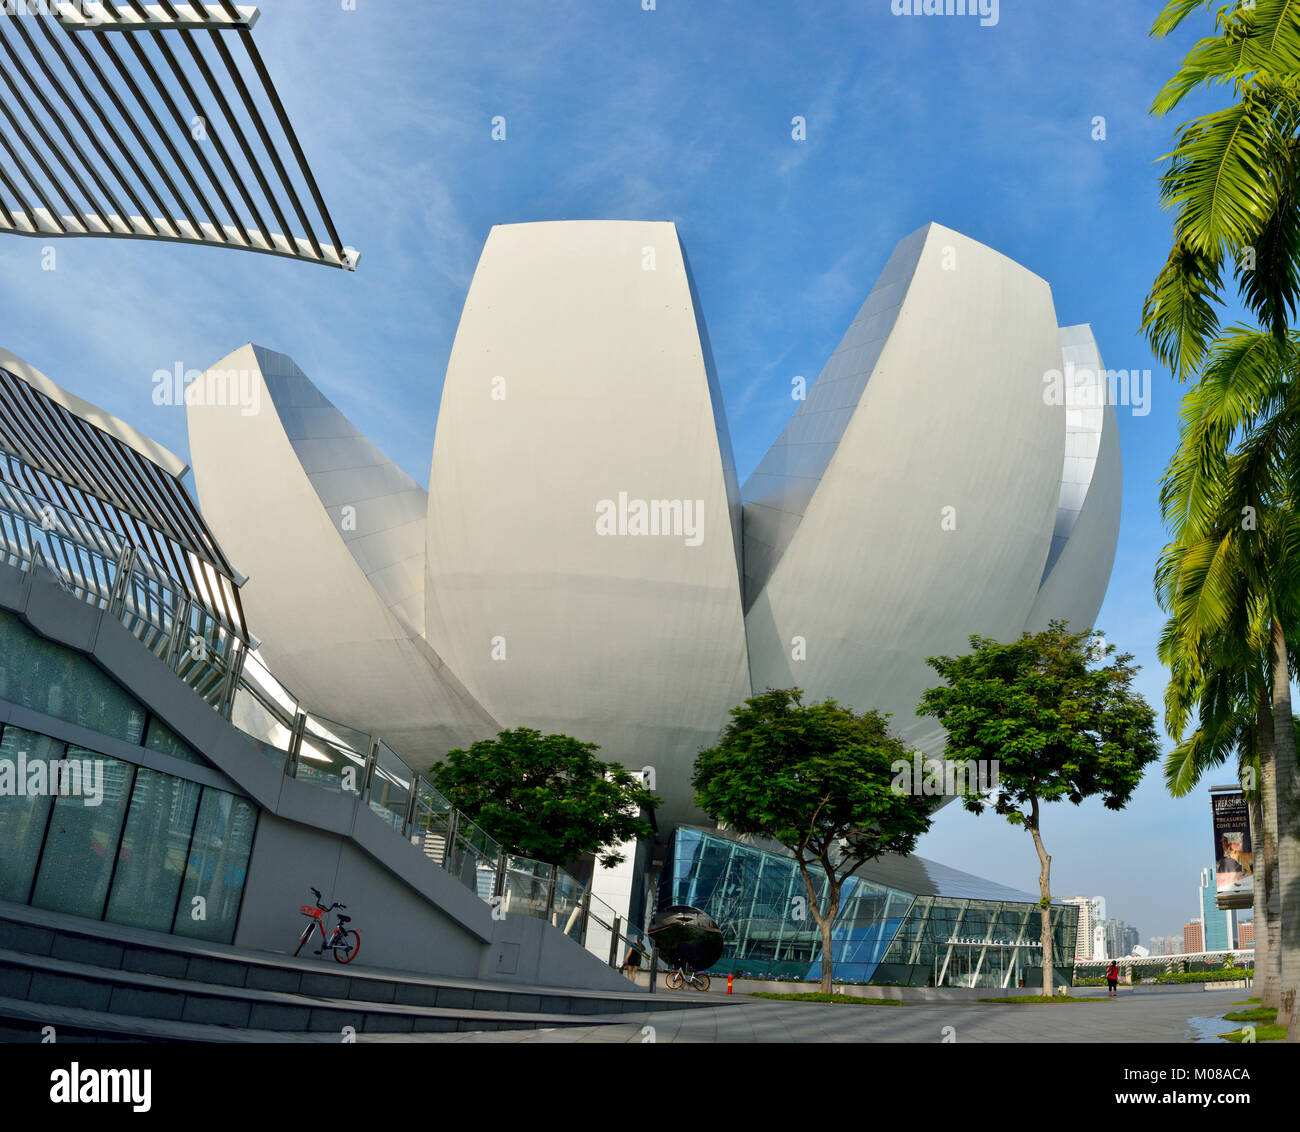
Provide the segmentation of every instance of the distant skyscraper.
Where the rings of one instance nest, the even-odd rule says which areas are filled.
[[[1252,919],[1247,921],[1243,921],[1238,924],[1238,948],[1253,948],[1255,944],[1254,937],[1254,923]]]
[[[1105,898],[1099,897],[1076,897],[1067,899],[1064,903],[1076,905],[1079,909],[1076,933],[1075,960],[1084,960],[1103,957],[1096,954],[1094,947],[1094,934],[1097,927],[1105,918]]]
[[[1185,924],[1183,931],[1183,952],[1191,954],[1204,951],[1204,936],[1202,923],[1198,920]]]
[[[1109,919],[1100,924],[1094,935],[1094,941],[1100,938],[1101,947],[1099,951],[1095,950],[1093,958],[1120,958],[1130,955],[1140,939],[1138,931],[1130,925],[1118,919]]]
[[[1236,911],[1217,909],[1215,874],[1213,869],[1203,869],[1200,878],[1199,898],[1204,928],[1204,950],[1211,951],[1231,948],[1235,946],[1236,926]]]

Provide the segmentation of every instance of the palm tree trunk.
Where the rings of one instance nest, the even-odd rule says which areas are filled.
[[[1269,957],[1265,927],[1267,920],[1265,888],[1266,869],[1263,853],[1263,826],[1262,805],[1257,792],[1249,801],[1252,845],[1257,846],[1253,893],[1253,910],[1255,930],[1254,953],[1255,985],[1259,992],[1262,1005],[1272,1005],[1266,1001]]]
[[[1043,969],[1043,995],[1052,996],[1054,992],[1054,977],[1050,915],[1050,869],[1051,857],[1046,853],[1039,830],[1039,803],[1036,797],[1031,799],[1031,813],[1030,830],[1040,862],[1040,940]]]
[[[1280,920],[1280,987],[1278,1023],[1289,1026],[1287,1042],[1300,1042],[1300,1013],[1297,1009],[1297,986],[1300,982],[1300,800],[1296,793],[1300,789],[1290,689],[1286,640],[1280,621],[1275,618],[1272,626],[1273,706],[1276,772],[1278,885]]]
[[[1260,985],[1261,1006],[1278,1007],[1280,994],[1281,924],[1277,868],[1277,842],[1276,751],[1271,696],[1263,689],[1258,730],[1258,746],[1260,773],[1255,800],[1252,804],[1252,822],[1257,808],[1259,812],[1258,833],[1252,847],[1260,855],[1254,878],[1255,914],[1256,977]]]

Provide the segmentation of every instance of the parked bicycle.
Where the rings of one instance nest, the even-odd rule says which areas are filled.
[[[326,926],[330,913],[348,906],[337,902],[326,908],[321,902],[321,894],[318,889],[310,888],[315,897],[315,906],[300,905],[300,913],[310,919],[302,932],[293,956],[297,957],[312,935],[314,929],[318,929],[322,944],[313,953],[319,956],[325,950],[331,950],[336,961],[343,964],[351,963],[359,952],[360,944],[360,930],[344,927],[351,922],[351,917],[339,913],[332,933],[327,935]]]
[[[711,984],[710,978],[706,973],[694,971],[689,965],[684,965],[669,972],[665,979],[665,984],[669,989],[676,990],[688,985],[702,992],[708,990]]]

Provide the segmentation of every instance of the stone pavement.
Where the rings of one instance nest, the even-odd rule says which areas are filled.
[[[712,1008],[637,1016],[626,1022],[558,1029],[421,1035],[421,1041],[490,1043],[549,1042],[679,1042],[698,1043],[943,1042],[948,1026],[956,1042],[1107,1043],[1181,1043],[1211,1040],[1238,1025],[1213,1020],[1253,993],[1244,989],[1209,991],[1190,986],[1187,990],[1122,990],[1119,998],[1108,1002],[1104,991],[1079,990],[1076,994],[1100,999],[1094,1003],[1064,1003],[1057,1005],[1005,1005],[972,1001],[888,1006],[786,1002],[736,996],[733,1003]]]

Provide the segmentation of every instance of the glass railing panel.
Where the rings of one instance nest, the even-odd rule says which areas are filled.
[[[334,792],[359,792],[365,765],[365,755],[339,744],[332,743],[317,735],[304,735],[298,753],[294,777]]]
[[[230,721],[253,740],[266,757],[282,766],[292,740],[292,722],[283,720],[246,687],[241,685],[236,691]]]
[[[460,838],[470,845],[481,855],[489,857],[494,861],[498,858],[502,850],[502,845],[475,823],[462,815],[458,824],[458,834]]]
[[[560,929],[572,939],[578,940],[581,928],[581,922],[583,887],[574,877],[562,870],[557,870],[555,898],[550,917],[551,924]]]
[[[318,716],[308,715],[306,721],[296,763],[295,778],[313,783],[334,792],[360,793],[370,740],[367,734]]]
[[[367,799],[370,809],[391,825],[400,830],[409,800],[412,783],[415,777],[411,768],[392,751],[385,742],[380,741],[377,745],[375,766]]]
[[[489,857],[478,850],[458,834],[453,840],[447,870],[460,882],[486,902],[490,902],[494,892],[498,857]]]
[[[536,918],[546,918],[551,873],[554,869],[550,865],[530,859],[507,855],[503,903],[507,914],[525,915]]]
[[[270,672],[255,649],[246,654],[241,678],[243,682],[253,689],[264,702],[276,709],[289,719],[293,719],[301,708],[298,699],[283,686]]]
[[[410,836],[413,843],[429,857],[441,866],[447,858],[447,840],[453,809],[450,804],[439,792],[423,779],[416,779],[416,792]]]
[[[325,717],[312,713],[307,713],[306,738],[320,740],[341,748],[361,753],[363,757],[369,749],[371,742],[371,735]]]

